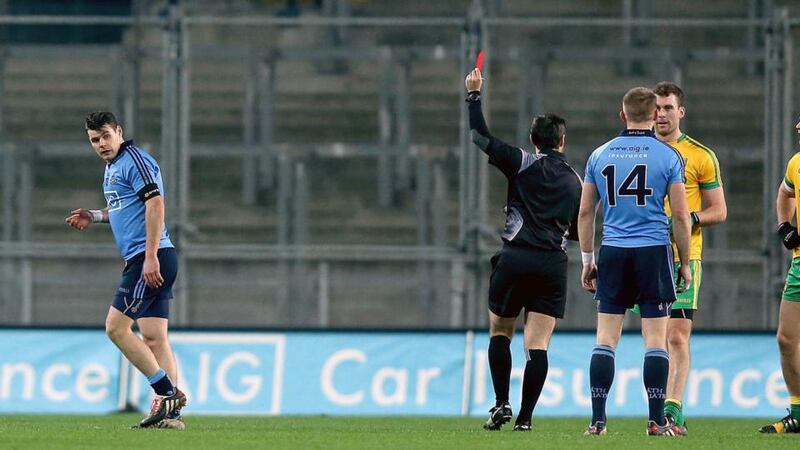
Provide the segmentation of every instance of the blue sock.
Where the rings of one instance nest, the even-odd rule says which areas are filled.
[[[507,336],[498,335],[490,338],[488,353],[488,358],[496,400],[496,406],[509,401],[509,392],[510,378],[512,366],[512,358],[510,348],[510,340]]]
[[[157,395],[166,396],[172,396],[175,392],[175,388],[172,382],[166,373],[163,369],[159,368],[159,370],[153,375],[148,378],[149,383]]]
[[[606,422],[606,402],[609,391],[613,382],[615,367],[615,356],[614,349],[609,346],[603,345],[596,345],[592,352],[590,367],[590,381],[592,408],[592,424],[599,422]]]
[[[666,387],[669,370],[669,358],[668,353],[665,349],[655,348],[651,348],[646,351],[644,360],[643,371],[643,381],[648,395],[649,419],[659,425],[665,425],[664,409],[664,405],[666,397]]]

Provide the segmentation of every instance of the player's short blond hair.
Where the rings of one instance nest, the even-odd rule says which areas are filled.
[[[629,90],[623,98],[623,110],[628,121],[635,122],[646,122],[652,119],[657,106],[657,98],[655,93],[650,88],[644,87],[636,87]]]

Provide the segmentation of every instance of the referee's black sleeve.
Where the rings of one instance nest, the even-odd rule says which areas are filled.
[[[578,213],[580,209],[576,208],[575,213],[571,222],[570,221],[570,226],[568,230],[567,239],[573,241],[579,241],[578,226],[577,227],[578,219]]]
[[[489,156],[489,163],[499,168],[507,177],[511,177],[517,174],[521,165],[522,159],[522,153],[520,149],[509,145],[501,140],[494,137],[489,131],[482,113],[481,102],[479,96],[471,92],[468,98],[469,121],[472,139],[475,144],[485,153]]]

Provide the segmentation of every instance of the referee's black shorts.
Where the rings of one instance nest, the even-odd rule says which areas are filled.
[[[500,251],[491,258],[492,269],[489,294],[489,308],[494,314],[506,318],[513,318],[518,316],[523,307],[529,312],[535,312],[558,318],[563,318],[565,308],[567,285],[567,254],[562,251],[544,251],[506,244]]]

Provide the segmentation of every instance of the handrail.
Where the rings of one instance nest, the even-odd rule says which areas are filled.
[[[234,261],[238,260],[261,261],[295,260],[318,261],[379,261],[412,262],[424,261],[435,262],[462,260],[464,256],[452,247],[371,245],[314,245],[288,246],[261,244],[184,244],[180,250],[185,258],[199,260],[221,260]],[[77,259],[97,258],[108,259],[119,259],[119,254],[114,244],[82,243],[17,242],[0,242],[0,258]]]
[[[427,261],[432,262],[463,261],[467,256],[454,247],[379,245],[290,245],[286,246],[266,244],[201,244],[187,243],[180,248],[181,253],[190,260],[217,260],[234,261],[238,260],[261,261],[295,260],[316,261],[371,261],[408,262]],[[0,242],[0,258],[77,259],[97,258],[108,259],[119,259],[119,254],[115,246],[109,243],[63,243],[41,242],[13,242]],[[759,264],[764,260],[761,250],[726,250],[710,248],[704,251],[704,263],[746,264]],[[571,262],[576,263],[580,261],[575,246],[571,246],[568,250]],[[493,247],[482,252],[486,258],[497,249]]]
[[[175,19],[186,25],[290,26],[345,26],[362,27],[367,26],[398,27],[431,26],[462,27],[468,24],[468,20],[464,17],[453,16],[421,17],[388,16],[384,17],[315,17],[311,16],[289,17],[263,16],[199,16],[184,15]],[[644,26],[657,27],[746,27],[750,26],[765,27],[771,22],[766,19],[726,18],[688,18],[684,17],[646,18],[602,17],[532,17],[493,17],[477,19],[487,25],[517,27],[557,27],[561,26],[602,27]],[[156,16],[55,15],[0,15],[0,25],[165,25],[171,22],[168,17]],[[794,18],[789,20],[791,25],[800,24],[800,19]]]
[[[153,16],[122,16],[88,15],[0,15],[0,25],[163,25],[168,23],[167,19],[163,17]]]

